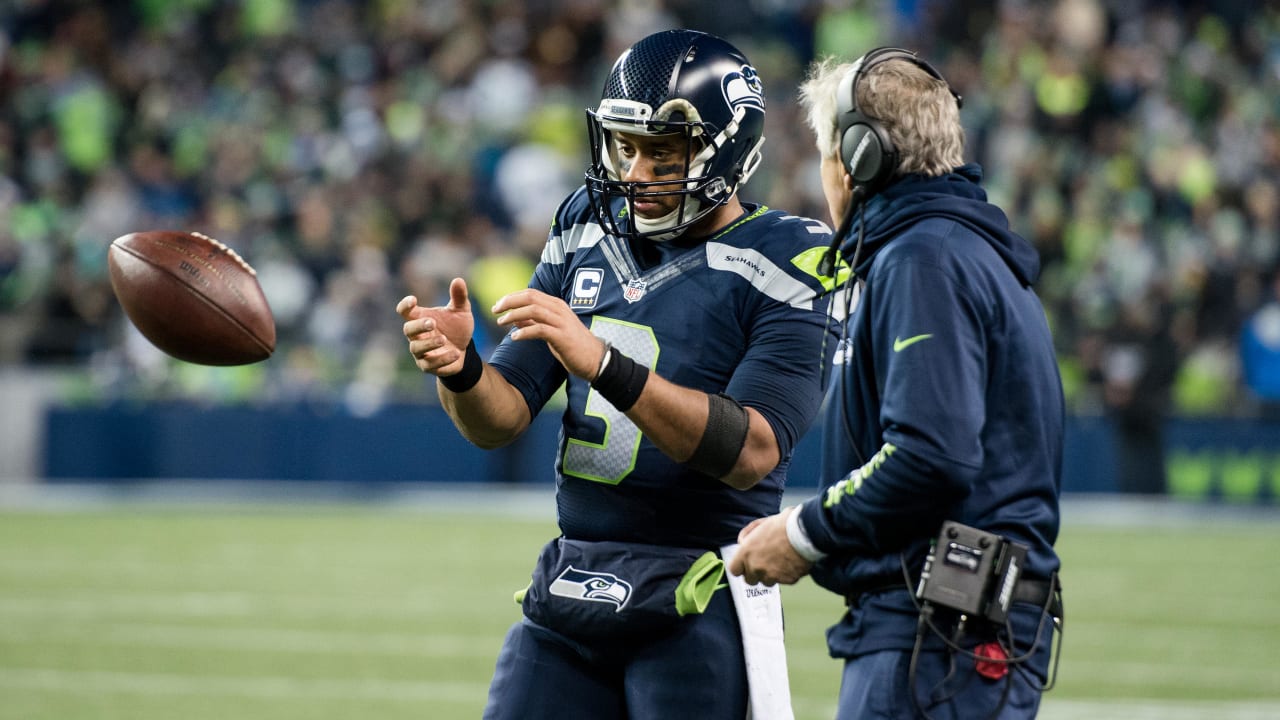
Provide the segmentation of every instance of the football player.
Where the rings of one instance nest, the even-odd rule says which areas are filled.
[[[420,370],[437,376],[440,400],[462,435],[482,448],[500,447],[519,436],[562,385],[568,393],[554,466],[560,535],[542,550],[523,600],[524,617],[512,627],[499,656],[484,718],[743,719],[747,711],[748,689],[741,634],[717,554],[751,520],[777,512],[791,453],[819,408],[836,339],[818,266],[831,233],[826,225],[742,200],[738,192],[760,165],[765,107],[762,81],[744,54],[717,37],[684,29],[647,36],[622,54],[607,78],[599,105],[587,113],[592,160],[582,187],[561,202],[529,288],[498,299],[492,311],[509,332],[485,363],[471,342],[474,325],[465,280],[453,279],[447,306],[424,308],[411,295],[398,304],[410,352]]]

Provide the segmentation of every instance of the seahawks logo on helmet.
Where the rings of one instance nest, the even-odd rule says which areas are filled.
[[[756,70],[752,66],[743,64],[738,71],[728,73],[722,77],[721,84],[722,90],[726,103],[736,111],[740,106],[746,106],[764,112],[763,85]]]
[[[632,587],[628,582],[621,580],[614,574],[579,570],[569,565],[550,585],[549,592],[553,595],[572,599],[615,604],[617,613],[625,606],[631,594]]]

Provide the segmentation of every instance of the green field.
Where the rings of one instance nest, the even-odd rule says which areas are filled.
[[[511,592],[525,583],[537,549],[555,530],[540,513],[484,513],[455,506],[314,504],[291,506],[278,503],[206,505],[111,504],[74,509],[0,511],[0,720],[423,719],[478,718],[502,634],[518,614]],[[1059,545],[1065,564],[1067,630],[1058,687],[1046,697],[1041,718],[1278,718],[1280,713],[1280,572],[1275,558],[1280,522],[1229,519],[1140,524],[1068,522]],[[785,592],[791,681],[798,720],[831,718],[840,666],[826,657],[821,631],[839,615],[839,602],[807,581]]]

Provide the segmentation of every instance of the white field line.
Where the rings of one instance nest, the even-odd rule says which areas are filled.
[[[15,482],[0,478],[0,509],[62,513],[122,508],[136,509],[195,508],[212,511],[247,507],[275,508],[288,513],[305,512],[313,509],[381,506],[411,513],[472,514],[497,515],[530,520],[555,520],[554,488],[550,482],[530,484],[424,482],[383,485],[371,496],[368,483],[216,480],[165,480],[130,483],[47,483],[36,480]]]
[[[198,508],[212,511],[250,506],[260,509],[276,507],[284,512],[304,512],[308,503],[316,507],[382,507],[410,513],[491,514],[528,519],[549,520],[555,518],[554,489],[550,483],[520,484],[482,483],[406,483],[384,487],[376,496],[368,496],[368,484],[332,482],[301,483],[289,481],[168,480],[117,485],[110,483],[49,483],[0,479],[0,510],[64,512],[148,508]],[[1186,527],[1207,523],[1280,523],[1280,508],[1273,506],[1239,506],[1168,498],[1110,494],[1069,493],[1061,498],[1063,525],[1093,525]],[[817,494],[817,488],[793,487],[784,493],[782,506],[800,503]]]
[[[253,652],[364,655],[453,658],[470,657],[496,657],[500,642],[494,638],[466,635],[336,632],[251,627],[217,628],[141,623],[114,623],[101,625],[70,624],[46,625],[15,624],[0,626],[0,639],[16,642],[38,643],[44,647],[52,643],[82,645],[88,643],[99,645],[214,649]]]
[[[224,677],[106,671],[90,671],[0,666],[0,689],[88,694],[112,693],[141,695],[218,696],[289,700],[305,699],[359,699],[377,701],[466,703],[482,701],[487,691],[487,684],[450,681],[446,682],[417,681],[357,680],[338,678],[304,679],[276,676]]]

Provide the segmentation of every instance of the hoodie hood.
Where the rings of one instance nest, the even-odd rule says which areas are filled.
[[[859,233],[859,223],[863,224],[864,239],[856,273],[863,278],[878,251],[913,224],[926,218],[942,216],[963,224],[985,239],[1000,256],[1024,286],[1032,285],[1038,277],[1040,269],[1039,254],[1029,242],[1010,229],[1008,218],[1000,208],[988,202],[985,190],[981,186],[982,168],[975,164],[966,164],[943,176],[930,177],[914,174],[903,177],[872,197],[863,204],[860,218],[855,217],[849,235],[842,243],[841,251],[847,262],[852,257]]]

